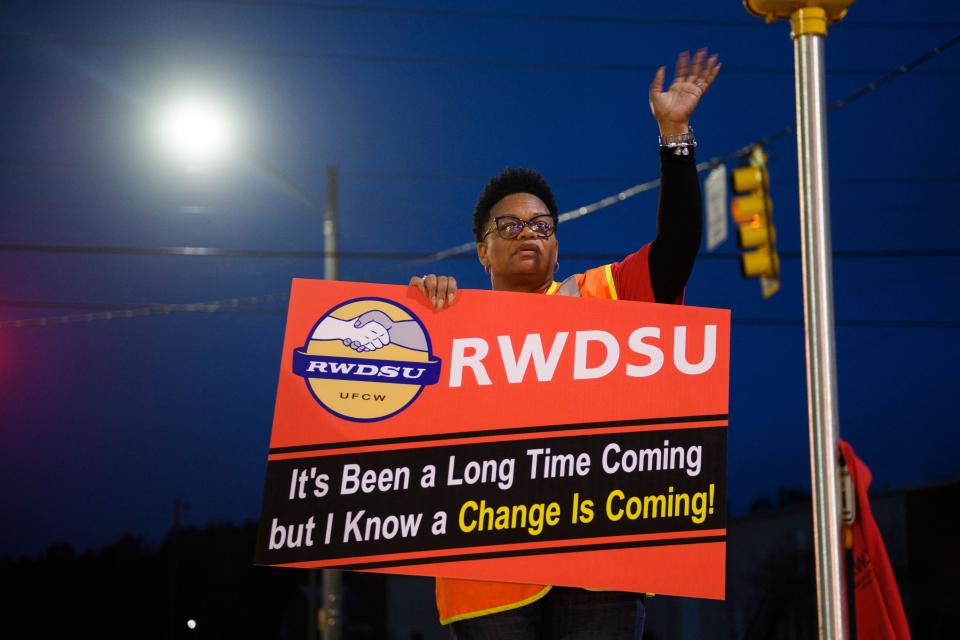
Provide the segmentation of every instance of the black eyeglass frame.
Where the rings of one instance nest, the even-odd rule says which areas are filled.
[[[494,218],[494,226],[486,231],[481,238],[482,241],[491,233],[495,231],[500,238],[506,240],[510,240],[516,238],[522,233],[524,228],[530,228],[539,238],[548,238],[556,232],[556,225],[551,214],[540,214],[526,221],[512,215],[498,216]],[[516,221],[520,226],[515,234],[507,237],[504,236],[500,226],[500,221],[506,219]],[[550,218],[550,226],[547,233],[540,233],[531,225],[536,224],[545,224],[541,222],[535,223],[540,218]]]

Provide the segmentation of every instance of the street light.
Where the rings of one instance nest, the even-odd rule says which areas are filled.
[[[190,171],[202,171],[228,154],[234,148],[235,125],[227,112],[215,103],[198,97],[184,97],[172,102],[160,111],[158,126],[160,141],[170,154],[178,160]]]
[[[326,169],[327,183],[326,203],[320,202],[271,162],[245,145],[237,143],[234,136],[234,126],[228,115],[213,102],[196,98],[186,98],[172,103],[160,113],[159,130],[162,144],[191,172],[202,171],[231,152],[251,163],[262,173],[270,178],[279,189],[322,223],[325,249],[324,278],[334,280],[338,278],[337,242],[338,236],[338,172],[334,166],[328,165]],[[341,589],[341,575],[339,571],[326,569],[322,573],[325,622],[323,633],[324,640],[340,640],[341,626],[336,625]],[[311,613],[317,610],[314,585],[316,578],[315,570],[310,570],[309,608]],[[308,638],[316,638],[317,625],[312,620],[308,627]],[[191,619],[188,624],[192,630],[197,622]]]

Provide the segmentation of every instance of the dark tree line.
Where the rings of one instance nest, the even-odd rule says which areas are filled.
[[[128,535],[101,549],[79,553],[67,544],[53,545],[41,557],[0,558],[0,582],[5,587],[3,637],[68,638],[81,633],[100,638],[306,638],[308,624],[306,571],[253,566],[256,523],[240,525],[222,524],[202,528],[184,527],[169,535],[159,547],[148,546],[141,538]],[[349,574],[343,583],[347,622],[343,638],[370,638],[383,636],[383,589],[377,576]],[[196,627],[190,630],[187,621],[194,620]]]

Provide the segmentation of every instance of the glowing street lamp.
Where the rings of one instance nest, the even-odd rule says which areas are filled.
[[[161,141],[168,151],[192,172],[202,171],[231,152],[255,166],[260,172],[269,177],[280,190],[323,224],[325,244],[327,255],[325,261],[325,278],[338,279],[338,269],[336,257],[337,245],[336,219],[337,199],[337,172],[334,166],[327,166],[327,203],[322,203],[293,181],[287,174],[274,164],[245,145],[236,142],[234,124],[226,112],[210,101],[189,97],[172,103],[160,113],[159,130]]]
[[[172,103],[160,112],[159,125],[159,133],[161,142],[168,152],[180,161],[190,170],[202,170],[221,159],[234,149],[234,124],[226,112],[213,102],[195,98],[185,98]]]
[[[338,172],[334,166],[327,165],[327,203],[322,203],[298,185],[274,164],[247,147],[236,143],[234,125],[228,115],[214,103],[196,98],[190,98],[174,102],[160,112],[159,131],[161,142],[173,156],[183,163],[189,171],[202,171],[231,152],[250,162],[273,181],[279,189],[322,223],[325,249],[324,278],[338,280],[337,238],[338,218],[337,208]],[[341,591],[341,577],[339,571],[324,569],[323,574],[324,612],[328,621],[323,633],[324,640],[337,640],[341,637],[340,626],[335,625],[330,617],[336,610]],[[310,610],[315,612],[314,589],[310,588]],[[197,620],[189,619],[186,624],[191,631],[197,628]],[[311,573],[311,585],[315,580],[315,574]]]

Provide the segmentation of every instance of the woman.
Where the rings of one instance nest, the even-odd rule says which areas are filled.
[[[700,245],[701,223],[700,193],[694,154],[696,143],[688,121],[720,70],[717,56],[700,49],[691,60],[686,52],[679,55],[673,83],[664,91],[665,67],[659,68],[650,87],[649,103],[660,130],[661,179],[657,237],[623,260],[576,274],[559,283],[556,279],[558,245],[556,233],[558,209],[549,186],[541,176],[530,169],[506,169],[489,181],[481,193],[472,217],[478,259],[490,277],[493,290],[671,303],[680,303]],[[640,639],[645,615],[642,594],[591,591],[556,587],[437,578],[437,602],[442,624],[453,624],[453,637],[464,640],[492,638]],[[455,301],[457,286],[454,277],[431,275],[411,278],[410,285],[418,288],[439,311]]]

